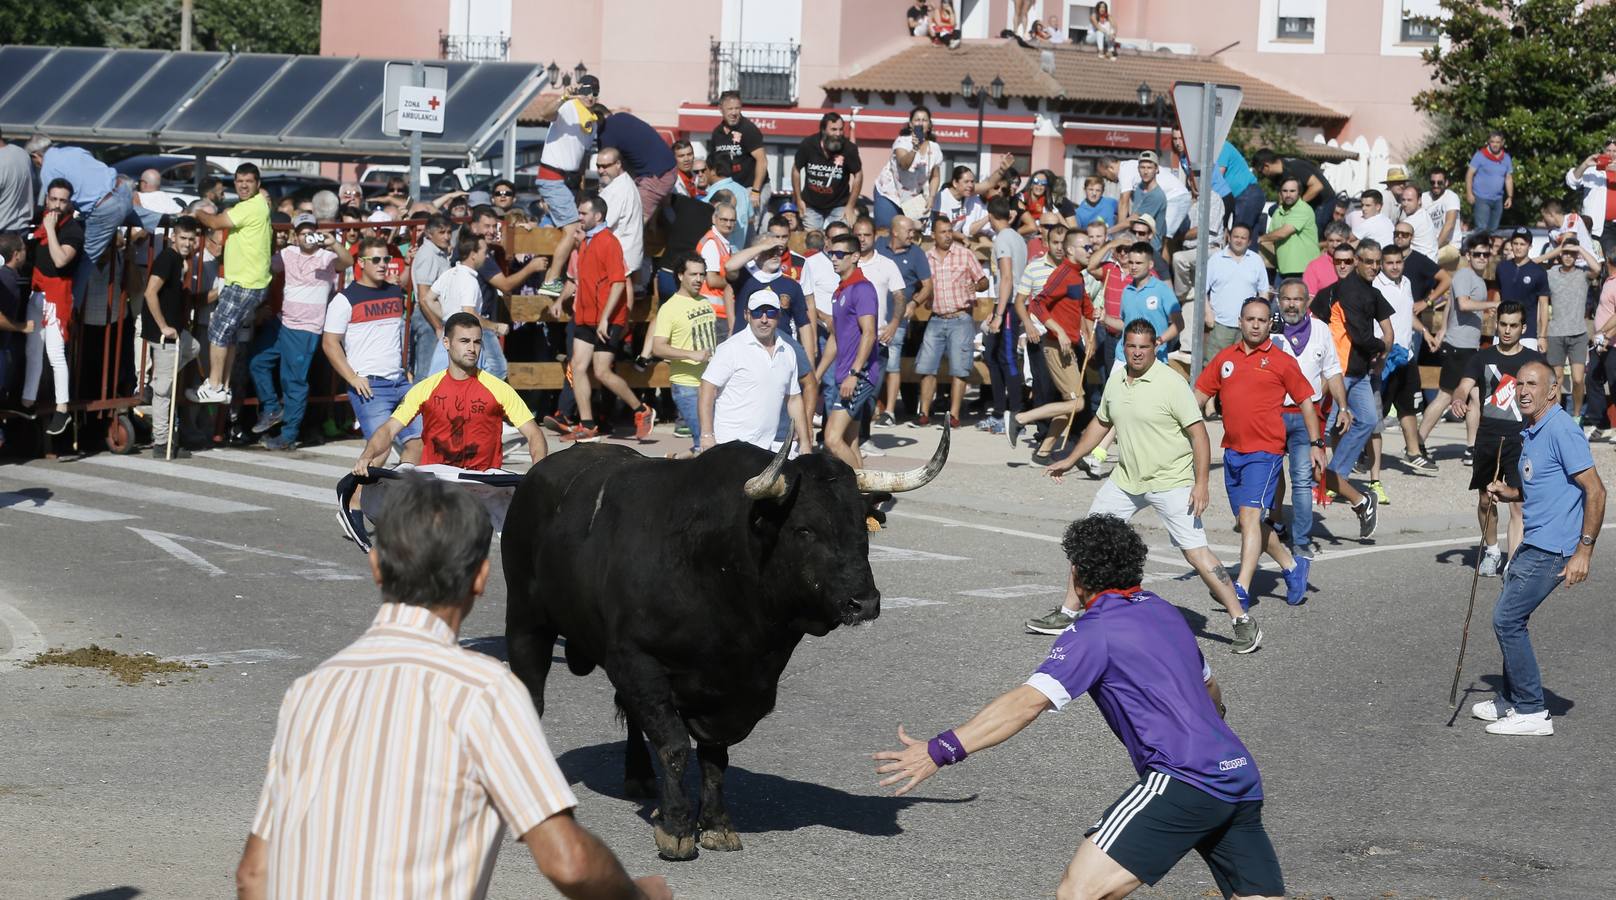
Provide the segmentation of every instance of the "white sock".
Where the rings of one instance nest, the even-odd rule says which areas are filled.
[[[1498,543],[1494,543],[1486,546],[1486,551],[1490,553],[1501,553],[1500,547]]]
[[[1069,618],[1075,618],[1079,615],[1078,611],[1073,610],[1064,606],[1060,609],[1063,614]]]

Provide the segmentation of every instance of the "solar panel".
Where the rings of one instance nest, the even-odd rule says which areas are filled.
[[[25,123],[30,127],[35,127],[42,117],[62,98],[64,89],[71,89],[93,65],[112,51],[102,48],[71,48],[62,48],[43,66],[36,69],[28,79],[17,87],[0,107],[0,123]]]
[[[4,97],[7,92],[30,72],[36,64],[51,52],[51,48],[27,46],[0,46],[0,98]]]
[[[269,82],[288,59],[287,55],[237,55],[217,75],[164,130],[184,134],[217,134],[241,109],[243,104],[256,93],[259,88]]]
[[[164,56],[164,52],[149,50],[126,50],[113,53],[103,66],[83,79],[44,125],[47,132],[54,128],[87,128],[93,126],[118,104],[119,100],[153,68]]]
[[[229,132],[244,135],[264,135],[268,139],[281,133],[291,121],[303,112],[306,103],[319,94],[349,63],[350,59],[330,57],[303,57],[294,59],[290,67],[229,126]]]
[[[332,89],[282,136],[287,140],[307,139],[335,141],[350,130],[369,105],[373,105],[383,89],[385,60],[360,59],[349,67]]]
[[[184,99],[196,91],[211,71],[225,59],[224,53],[173,53],[157,65],[156,70],[143,86],[115,110],[102,124],[103,131],[150,133],[156,131],[165,116]]]
[[[451,89],[445,114],[443,134],[430,138],[436,141],[452,143],[466,143],[472,141],[498,111],[509,102],[512,94],[532,72],[532,65],[516,64],[486,63],[477,67],[460,79],[449,81]]]

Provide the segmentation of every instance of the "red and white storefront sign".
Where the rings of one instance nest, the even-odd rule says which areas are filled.
[[[766,137],[801,138],[817,133],[822,115],[836,111],[851,123],[853,140],[866,145],[892,142],[908,121],[908,112],[903,110],[861,110],[855,115],[850,108],[801,108],[779,109],[751,108],[745,114]],[[987,115],[984,121],[982,144],[1005,149],[1024,149],[1032,147],[1035,117],[1029,116]],[[943,144],[974,145],[977,141],[977,120],[973,109],[965,112],[969,115],[949,110],[933,110],[933,138]],[[695,139],[703,139],[722,121],[717,107],[686,104],[680,108],[678,131]]]
[[[1157,132],[1154,125],[1118,124],[1080,121],[1063,123],[1061,127],[1063,141],[1066,146],[1119,151],[1138,151],[1155,149]],[[1165,146],[1169,135],[1164,129],[1162,139]]]

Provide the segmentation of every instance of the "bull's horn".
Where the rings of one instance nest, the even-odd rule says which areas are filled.
[[[922,467],[904,472],[893,472],[864,469],[856,470],[858,489],[865,493],[880,492],[895,493],[915,490],[926,485],[940,473],[946,461],[950,444],[951,429],[946,424],[939,445],[930,460]]]
[[[781,499],[786,495],[788,486],[786,478],[780,474],[793,443],[789,438],[782,445],[769,464],[762,472],[748,480],[744,486],[745,496],[751,500]]]

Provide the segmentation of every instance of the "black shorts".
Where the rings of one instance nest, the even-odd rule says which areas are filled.
[[[1223,896],[1281,896],[1286,893],[1276,853],[1261,821],[1262,800],[1230,803],[1164,773],[1150,771],[1110,807],[1086,835],[1108,856],[1145,884],[1154,885],[1192,848],[1197,851],[1207,863]]]
[[[1415,398],[1421,387],[1421,377],[1419,367],[1415,361],[1411,360],[1392,371],[1382,384],[1381,391],[1381,413],[1383,417],[1395,406],[1400,416],[1415,416]]]
[[[620,358],[628,355],[624,342],[626,327],[621,325],[609,326],[606,341],[602,342],[595,326],[578,324],[572,331],[574,339],[593,345],[595,353],[611,353]]]
[[[1479,351],[1475,349],[1454,347],[1444,344],[1439,349],[1440,366],[1439,389],[1452,395],[1463,378],[1470,359]]]
[[[1491,483],[1496,466],[1498,477],[1511,487],[1520,489],[1519,464],[1521,449],[1521,439],[1518,435],[1505,437],[1500,446],[1500,436],[1481,431],[1477,436],[1474,452],[1470,490],[1482,490]]]

